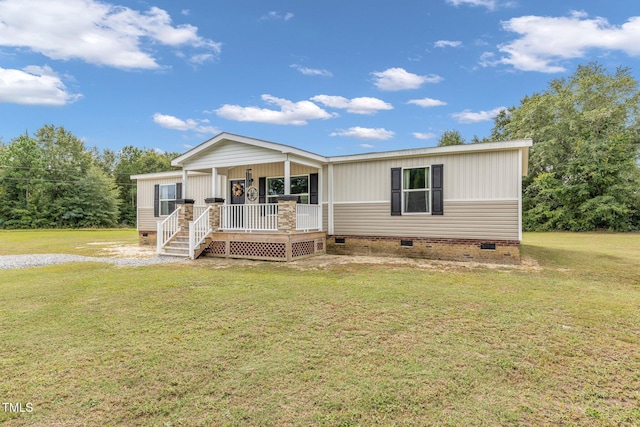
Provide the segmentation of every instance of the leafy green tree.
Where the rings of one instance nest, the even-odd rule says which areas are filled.
[[[495,119],[491,139],[499,140],[531,138],[535,141],[530,153],[529,174],[523,184],[523,227],[528,230],[584,230],[607,229],[623,231],[640,228],[640,171],[638,166],[640,139],[640,93],[637,82],[626,68],[619,68],[612,74],[595,62],[585,66],[580,66],[571,77],[551,81],[547,91],[525,97],[518,106],[499,114]]]
[[[464,139],[458,130],[446,130],[441,136],[438,141],[438,147],[445,146],[462,145],[466,143]]]
[[[29,228],[43,226],[49,226],[43,201],[45,197],[46,185],[45,178],[45,160],[44,155],[36,140],[26,134],[16,138],[9,144],[0,148],[0,201],[0,227],[7,228]]]
[[[117,194],[113,178],[107,175],[81,140],[63,128],[47,124],[37,131],[33,137],[26,134],[15,139],[9,144],[0,148],[0,173],[2,180],[0,186],[0,195],[5,201],[0,207],[0,226],[6,228],[63,227],[100,227],[117,225],[119,212]]]

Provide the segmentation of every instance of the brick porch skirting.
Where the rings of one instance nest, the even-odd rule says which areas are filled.
[[[520,242],[516,240],[494,240],[406,237],[361,236],[346,235],[327,236],[327,246],[326,250],[328,254],[391,256],[458,261],[472,261],[511,264],[516,264],[520,262]]]

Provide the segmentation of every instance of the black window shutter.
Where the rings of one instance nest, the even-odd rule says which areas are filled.
[[[182,199],[182,183],[176,183],[176,199]]]
[[[319,202],[318,197],[319,190],[318,192],[319,187],[318,178],[318,173],[311,173],[309,177],[309,200],[310,204],[315,204],[316,206]]]
[[[437,165],[432,165],[431,168],[432,197],[432,215],[443,215],[443,167],[442,163]]]
[[[259,203],[266,203],[266,177],[260,177],[259,180],[258,191],[259,189]]]
[[[154,187],[154,217],[158,217],[159,215],[159,194],[160,192],[159,187],[160,187],[157,183]]]
[[[402,168],[391,168],[391,215],[401,215],[402,211]]]

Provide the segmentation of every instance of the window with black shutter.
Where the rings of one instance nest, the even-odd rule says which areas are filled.
[[[443,167],[442,163],[437,165],[432,165],[431,167],[432,179],[431,177],[432,185],[432,215],[443,215]]]
[[[391,168],[391,215],[402,215],[402,168]]]
[[[433,215],[443,215],[443,164],[438,164],[425,167],[413,168],[391,168],[391,215],[395,215],[423,213],[430,213]]]
[[[318,174],[316,173],[311,173],[309,176],[309,200],[310,204],[319,204],[318,196],[319,192]]]

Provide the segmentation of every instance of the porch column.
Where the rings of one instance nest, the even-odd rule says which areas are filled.
[[[183,169],[182,174],[182,197],[183,199],[187,199],[188,195],[188,185],[187,181],[188,181],[187,171]]]
[[[213,232],[217,232],[221,226],[220,215],[220,206],[224,204],[224,199],[220,198],[205,198],[205,204],[212,209],[209,210],[209,223],[211,228]]]
[[[178,208],[178,224],[179,228],[183,231],[189,231],[189,222],[193,221],[193,215],[194,199],[179,199],[175,201]]]
[[[333,168],[333,164],[329,164],[328,167],[328,190],[327,188],[328,194],[328,235],[334,235],[334,210],[333,212],[334,204],[334,189]]]
[[[323,228],[323,169],[321,166],[318,170],[318,202],[319,210],[318,215],[319,227],[319,231],[324,231]]]
[[[296,207],[297,203],[297,196],[284,195],[282,196],[278,196],[278,232],[291,233],[295,233],[296,229],[296,223],[297,211]]]
[[[221,195],[218,194],[219,191],[218,186],[218,178],[217,169],[218,168],[214,167],[210,170],[212,170],[211,186],[211,198],[217,198]]]
[[[290,195],[291,174],[290,170],[291,168],[291,164],[290,160],[286,159],[284,163],[284,195]]]

